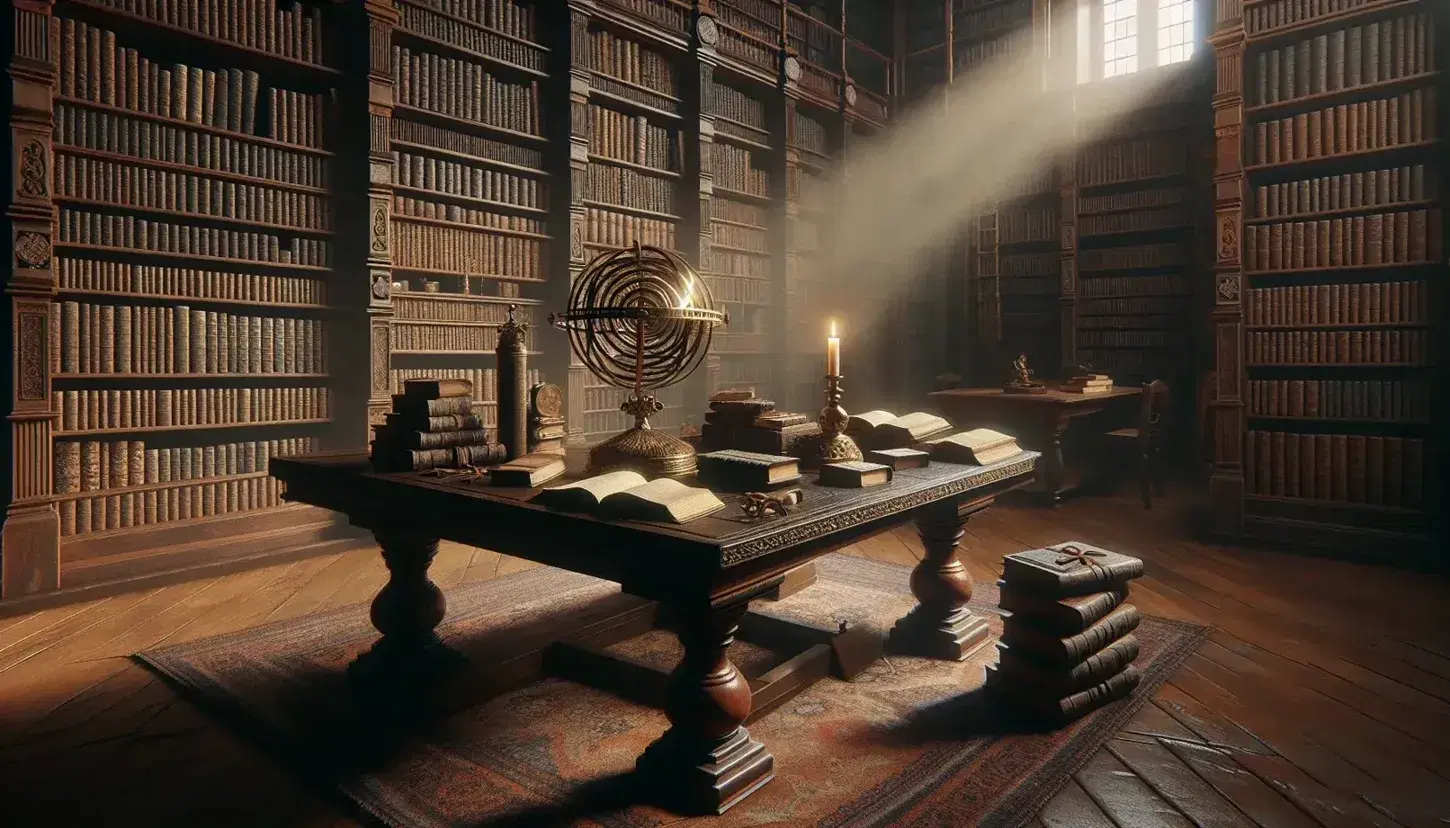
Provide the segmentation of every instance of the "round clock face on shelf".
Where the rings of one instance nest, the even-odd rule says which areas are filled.
[[[533,406],[537,415],[545,417],[559,417],[562,410],[563,397],[561,389],[552,383],[543,383],[535,387],[534,392]]]
[[[715,21],[712,17],[700,17],[697,22],[697,34],[701,42],[706,45],[711,46],[716,44],[718,37],[718,32]]]
[[[792,81],[799,81],[802,74],[802,70],[799,61],[793,56],[787,56],[785,60],[783,68],[786,78]]]
[[[845,100],[848,105],[853,106],[857,103],[857,93],[853,85],[848,84],[845,88],[844,93]]]

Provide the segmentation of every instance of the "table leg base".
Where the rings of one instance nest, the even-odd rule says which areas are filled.
[[[697,815],[720,815],[774,779],[773,756],[742,727],[723,740],[703,743],[683,737],[672,729],[650,745],[637,761],[636,772],[652,793],[658,804],[684,814]]]
[[[963,661],[990,642],[990,633],[986,621],[964,608],[957,609],[944,618],[926,615],[923,608],[919,606],[906,616],[900,619],[892,629],[888,643],[889,650],[896,653],[945,660]]]
[[[447,647],[435,634],[419,640],[404,642],[381,639],[371,648],[358,656],[346,669],[349,681],[365,689],[405,690],[430,688],[462,672],[468,661],[461,653]]]

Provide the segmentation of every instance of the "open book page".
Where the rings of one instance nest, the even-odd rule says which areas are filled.
[[[847,425],[847,431],[869,432],[884,423],[897,419],[894,413],[883,410],[873,410],[862,413],[850,415]]]
[[[955,434],[933,441],[937,444],[948,443],[953,443],[976,452],[987,451],[1011,444],[1015,444],[1015,438],[987,428],[978,428]]]
[[[564,485],[543,490],[534,498],[537,502],[558,507],[593,511],[608,496],[645,484],[646,480],[642,475],[631,471],[616,471],[588,478]]]
[[[659,478],[622,491],[618,491],[603,498],[601,504],[603,511],[623,517],[666,522],[685,523],[721,509],[726,505],[707,489],[692,487],[672,478]]]

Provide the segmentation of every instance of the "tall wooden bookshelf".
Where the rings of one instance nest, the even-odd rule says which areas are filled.
[[[497,426],[497,380],[494,353],[499,328],[515,305],[517,318],[534,328],[538,325],[539,287],[549,280],[551,178],[546,170],[547,139],[543,97],[550,51],[540,41],[540,21],[532,4],[506,0],[435,5],[422,0],[397,0],[391,47],[393,102],[387,124],[391,166],[392,302],[389,390],[397,394],[405,380],[428,375],[465,379],[474,382],[476,411],[489,429]]]
[[[367,396],[340,392],[348,383],[333,370],[331,324],[365,316],[366,304],[337,280],[336,232],[347,219],[337,203],[337,105],[343,80],[328,19],[319,6],[245,5],[239,18],[218,16],[195,4],[71,0],[16,6],[20,37],[9,68],[25,89],[10,102],[20,176],[14,207],[26,223],[17,224],[12,306],[24,356],[17,367],[12,438],[17,470],[5,532],[2,596],[75,588],[289,548],[333,546],[350,536],[325,512],[283,503],[280,485],[265,474],[268,458],[363,442]]]
[[[1200,377],[1212,369],[1203,354],[1200,320],[1207,279],[1203,265],[1210,255],[1204,244],[1210,215],[1206,157],[1210,133],[1206,60],[1196,58],[1189,62],[1094,82],[1078,89],[1078,107],[1097,107],[1120,95],[1141,101],[1132,117],[1081,148],[1076,157],[1075,178],[1077,280],[1072,302],[1076,324],[1073,340],[1065,351],[1069,366],[1090,366],[1124,385],[1160,379],[1168,384],[1175,404],[1172,420],[1178,427],[1174,445],[1188,445],[1182,438],[1193,431],[1195,391]],[[1159,90],[1155,75],[1171,72],[1175,78]]]
[[[1443,282],[1445,278],[1446,106],[1447,15],[1442,3],[1338,0],[1295,5],[1276,0],[1221,0],[1216,21],[1217,218],[1215,463],[1211,493],[1216,526],[1224,532],[1406,561],[1425,549],[1438,520],[1432,502],[1440,482],[1431,399],[1442,390]]]

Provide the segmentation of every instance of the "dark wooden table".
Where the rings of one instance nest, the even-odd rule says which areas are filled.
[[[1095,475],[1090,463],[1096,458],[1092,443],[1109,430],[1134,425],[1142,390],[1137,387],[1115,387],[1106,393],[1093,395],[1072,393],[1051,389],[1039,394],[1009,394],[998,388],[973,388],[938,391],[930,394],[942,414],[960,428],[988,427],[1013,435],[1022,447],[1042,454],[1038,480],[1028,488],[1053,506]]]
[[[461,673],[499,669],[498,663],[470,665],[466,656],[443,645],[435,631],[445,615],[444,595],[427,574],[441,538],[616,582],[631,599],[660,608],[685,650],[659,701],[672,727],[638,759],[637,772],[666,805],[690,812],[721,813],[773,778],[773,757],[744,729],[754,707],[781,702],[781,688],[753,687],[731,662],[727,652],[754,599],[770,597],[800,577],[811,560],[914,518],[927,553],[909,578],[918,605],[890,631],[891,650],[959,660],[987,643],[986,623],[966,609],[974,584],[955,554],[968,516],[992,504],[994,497],[1031,481],[1038,454],[1028,452],[987,467],[942,464],[898,473],[891,484],[864,489],[830,489],[803,482],[804,501],[786,516],[749,520],[730,494],[726,510],[684,525],[608,520],[550,510],[529,501],[538,490],[499,488],[462,473],[374,474],[365,454],[340,454],[272,460],[271,474],[286,483],[286,498],[342,512],[375,535],[391,577],[372,604],[371,619],[382,638],[350,667],[350,676],[365,684],[407,676],[410,681],[454,682]],[[577,620],[572,674],[605,669],[601,648],[642,631],[620,618],[642,618],[641,607],[625,607],[618,616]]]

